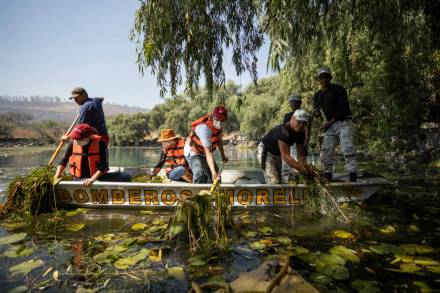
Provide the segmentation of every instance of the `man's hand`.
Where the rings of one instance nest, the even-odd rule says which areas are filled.
[[[212,174],[212,181],[213,181],[218,178],[218,174],[219,173],[215,172],[213,173]]]
[[[64,135],[59,139],[64,142],[68,140],[70,138],[66,135]]]
[[[83,184],[85,186],[91,186],[92,184],[95,180],[91,178],[87,179],[86,179]]]
[[[329,121],[325,122],[324,122],[321,127],[321,129],[325,131],[329,129],[333,124],[333,122]]]
[[[222,161],[223,163],[227,163],[229,160],[224,154],[222,157]]]

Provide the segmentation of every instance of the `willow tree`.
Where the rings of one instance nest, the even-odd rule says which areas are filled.
[[[232,50],[232,61],[238,75],[247,70],[255,81],[257,77],[256,62],[257,62],[256,53],[262,44],[263,36],[257,21],[257,8],[252,0],[239,0],[235,1],[223,0],[141,0],[141,5],[136,14],[134,29],[130,38],[138,42],[137,55],[137,63],[142,74],[148,67],[156,77],[161,90],[161,96],[165,95],[167,88],[171,88],[171,94],[175,97],[178,86],[182,84],[184,78],[186,82],[185,88],[189,92],[196,88],[202,75],[205,79],[205,84],[211,94],[213,89],[215,89],[224,84],[225,76],[223,66],[225,50]]]

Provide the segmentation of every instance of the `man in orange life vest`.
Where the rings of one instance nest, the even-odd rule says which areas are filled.
[[[213,152],[218,148],[222,157],[222,161],[226,163],[228,159],[224,153],[222,137],[222,124],[227,120],[227,109],[221,105],[214,108],[213,112],[205,115],[193,122],[191,126],[192,130],[190,135],[185,144],[184,152],[193,174],[193,183],[210,183],[218,177],[216,164]]]
[[[89,186],[98,179],[108,181],[129,181],[129,177],[128,174],[116,172],[114,173],[106,173],[109,169],[108,164],[108,153],[107,144],[97,134],[96,129],[87,124],[77,124],[67,137],[73,139],[69,144],[63,157],[61,160],[54,176],[54,180],[59,180],[68,162],[69,164],[69,173],[77,180],[85,179],[83,186]]]
[[[183,138],[178,135],[176,135],[173,129],[165,129],[161,131],[158,141],[162,143],[163,150],[162,151],[159,163],[154,167],[152,174],[154,177],[161,169],[165,162],[167,166],[166,170],[167,176],[170,180],[176,181],[183,180],[187,182],[192,182],[192,175],[189,169],[189,166],[184,156],[184,147],[185,143]]]

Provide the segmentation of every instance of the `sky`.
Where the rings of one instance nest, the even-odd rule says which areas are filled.
[[[0,83],[0,95],[19,96],[42,95],[57,96],[63,99],[67,99],[72,88],[79,86],[85,87],[91,97],[105,97],[106,102],[150,108],[163,101],[160,97],[156,79],[148,70],[141,77],[136,62],[136,44],[127,39],[134,23],[134,15],[141,3],[137,0],[0,0]],[[248,72],[244,73],[241,77],[237,77],[231,61],[231,54],[227,51],[224,65],[226,77],[244,85],[252,81]],[[271,75],[266,69],[269,42],[265,42],[258,55],[259,62],[258,66],[259,78]]]

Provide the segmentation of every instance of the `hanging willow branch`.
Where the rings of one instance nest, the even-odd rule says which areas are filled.
[[[257,77],[257,59],[256,54],[263,41],[263,36],[257,21],[257,13],[256,2],[251,0],[224,1],[212,0],[205,1],[195,0],[174,1],[170,0],[147,0],[141,2],[141,7],[137,10],[134,27],[130,39],[138,43],[137,52],[137,62],[141,75],[148,67],[156,77],[161,90],[161,94],[163,98],[169,86],[171,93],[175,97],[177,88],[182,83],[183,73],[186,80],[186,90],[191,93],[193,89],[197,87],[201,73],[205,78],[205,83],[212,96],[212,91],[225,83],[225,75],[223,67],[225,48],[232,49],[232,62],[238,75],[247,70],[255,81]]]

